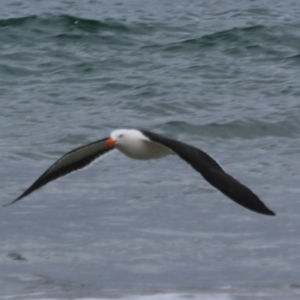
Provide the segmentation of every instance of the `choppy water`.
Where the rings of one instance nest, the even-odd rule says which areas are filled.
[[[174,157],[158,161],[136,162],[116,152],[92,167],[52,183],[16,205],[0,210],[0,299],[102,299],[118,297],[131,300],[174,299],[300,299],[299,187],[300,111],[300,8],[297,1],[274,2],[270,1],[102,1],[2,1],[0,10],[0,174],[1,204],[7,203],[16,197],[62,154],[85,143],[107,136],[112,129],[126,127],[144,128],[168,135],[201,148],[214,156],[230,173],[253,189],[278,216],[274,217],[262,216],[239,207],[210,186],[187,165]]]

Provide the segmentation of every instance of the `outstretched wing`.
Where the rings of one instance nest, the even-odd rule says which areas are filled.
[[[105,138],[75,149],[71,151],[66,154],[52,165],[26,190],[17,198],[4,206],[10,205],[20,200],[34,191],[40,188],[50,182],[58,178],[68,174],[72,172],[85,167],[98,158],[109,151],[113,149],[113,147],[107,147],[106,142],[109,138]]]
[[[154,142],[161,144],[170,149],[189,164],[197,171],[212,185],[232,200],[244,207],[255,212],[267,215],[275,215],[275,213],[266,207],[264,203],[252,191],[237,180],[225,172],[223,169],[213,158],[203,151],[199,149],[181,142],[147,131],[143,131],[144,135]]]

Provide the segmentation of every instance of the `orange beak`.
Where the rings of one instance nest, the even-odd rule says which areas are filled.
[[[110,149],[114,147],[115,143],[115,142],[112,138],[108,138],[105,143],[107,148]]]

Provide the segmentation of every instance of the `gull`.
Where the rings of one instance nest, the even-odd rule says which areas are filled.
[[[103,155],[115,149],[116,149],[132,159],[141,160],[158,159],[170,155],[176,155],[186,162],[195,170],[201,174],[205,180],[222,193],[229,198],[244,207],[255,212],[266,215],[274,216],[276,214],[265,205],[254,192],[227,173],[218,162],[205,152],[193,146],[184,143],[149,131],[137,129],[118,129],[111,132],[110,136],[77,148],[67,153],[50,166],[36,181],[17,198],[4,206],[10,205],[20,200],[31,193],[52,181],[77,170],[84,168]]]

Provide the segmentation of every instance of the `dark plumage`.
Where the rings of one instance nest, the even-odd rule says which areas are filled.
[[[27,189],[17,198],[7,205],[15,203],[39,188],[56,179],[79,169],[83,168],[102,155],[115,148],[129,157],[140,160],[161,158],[167,155],[173,154],[177,155],[203,176],[205,180],[232,200],[250,210],[267,215],[275,215],[275,213],[266,207],[264,203],[249,189],[224,171],[222,167],[213,158],[203,151],[190,145],[163,136],[149,131],[132,129],[120,129],[112,132],[109,138],[105,138],[75,149],[66,154],[51,166]]]

